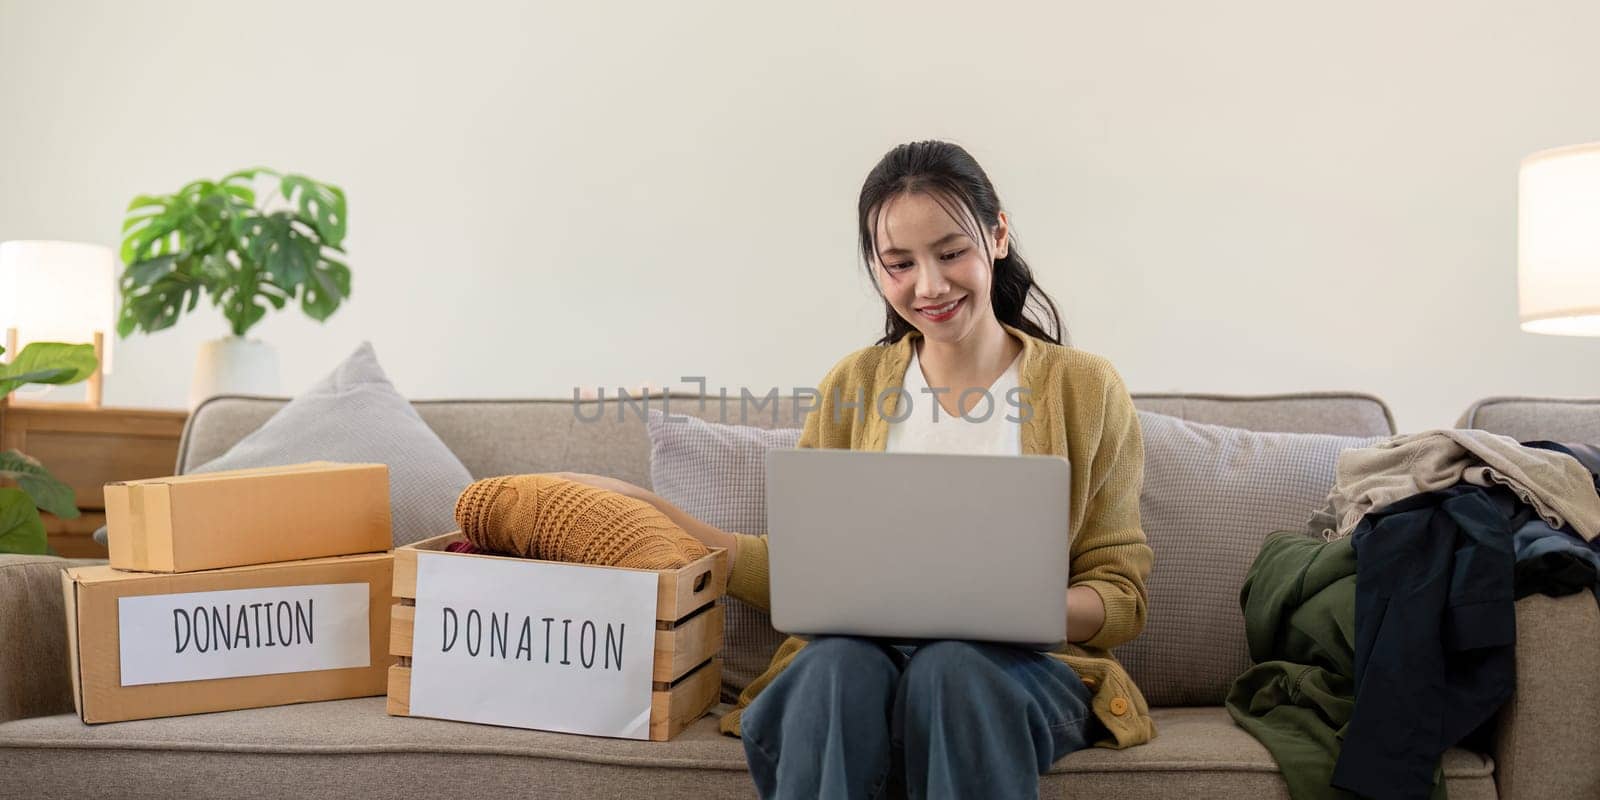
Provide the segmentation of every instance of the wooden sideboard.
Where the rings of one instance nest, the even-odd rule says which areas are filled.
[[[186,411],[133,409],[0,402],[0,451],[17,449],[39,460],[51,474],[74,489],[81,517],[66,520],[42,512],[50,546],[56,554],[71,558],[107,558],[106,548],[94,542],[91,534],[105,522],[102,486],[108,482],[172,475],[175,469],[179,440],[188,415]]]

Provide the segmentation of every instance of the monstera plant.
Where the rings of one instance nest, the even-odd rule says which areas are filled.
[[[307,316],[321,322],[330,316],[350,293],[350,270],[343,260],[342,244],[346,231],[346,204],[343,190],[302,176],[261,169],[240,170],[215,181],[197,179],[171,195],[140,195],[130,202],[124,223],[121,259],[126,267],[121,279],[122,309],[118,324],[118,335],[125,337],[135,331],[154,332],[175,325],[181,313],[192,311],[203,295],[223,311],[234,336],[242,337],[265,316],[269,307],[280,310],[296,299]],[[258,198],[257,187],[271,186],[265,196]]]
[[[46,533],[39,511],[45,511],[62,518],[76,518],[79,514],[73,489],[53,477],[39,462],[16,449],[0,452],[0,478],[15,486],[0,486],[0,553],[44,554],[48,552]],[[63,385],[84,381],[97,370],[98,362],[92,345],[40,342],[27,345],[8,363],[0,362],[0,398],[29,383]],[[0,416],[6,412],[0,405]]]
[[[351,294],[351,275],[342,250],[347,228],[346,198],[342,189],[301,176],[257,168],[238,171],[216,180],[197,180],[168,195],[141,195],[130,201],[124,222],[121,260],[126,266],[120,280],[122,304],[117,330],[123,338],[137,331],[151,333],[173,326],[182,314],[193,311],[204,296],[223,312],[232,334],[201,344],[190,392],[191,409],[214,393],[274,394],[279,391],[277,352],[270,343],[246,338],[247,332],[271,310],[297,303],[307,316],[319,322],[328,319]]]

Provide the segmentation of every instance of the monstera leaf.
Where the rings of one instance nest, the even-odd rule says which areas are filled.
[[[121,280],[123,306],[117,332],[123,337],[139,330],[151,332],[172,326],[182,314],[192,311],[203,294],[222,311],[235,335],[242,336],[272,309],[280,310],[296,299],[309,317],[323,322],[350,296],[350,271],[340,257],[347,226],[346,200],[342,189],[295,174],[281,175],[265,168],[234,172],[218,181],[196,180],[171,195],[139,195],[129,204],[123,230],[122,259],[127,265]],[[268,203],[257,204],[256,183],[276,179],[276,187]]]

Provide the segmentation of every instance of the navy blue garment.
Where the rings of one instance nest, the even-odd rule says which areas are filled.
[[[1367,514],[1352,533],[1357,559],[1355,675],[1356,701],[1333,775],[1332,785],[1373,799],[1429,797],[1442,754],[1488,721],[1513,692],[1515,627],[1513,535],[1534,513],[1506,488],[1463,485],[1416,495]]]
[[[1542,527],[1530,523],[1517,533],[1517,598],[1536,592],[1554,596],[1572,593],[1588,586],[1593,588],[1596,598],[1600,603],[1600,540],[1584,541],[1569,524],[1558,530],[1565,539],[1553,539],[1551,529],[1540,520]],[[1521,443],[1523,446],[1559,452],[1573,457],[1592,475],[1597,492],[1600,492],[1600,447],[1589,444],[1562,443],[1541,440]]]
[[[1515,532],[1513,542],[1515,554],[1515,595],[1517,599],[1536,593],[1552,596],[1563,596],[1585,590],[1593,591],[1600,603],[1600,542],[1585,542],[1568,527],[1556,529],[1540,518],[1533,518]]]

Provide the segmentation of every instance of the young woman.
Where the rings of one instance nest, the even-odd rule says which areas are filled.
[[[867,270],[886,305],[885,335],[874,345],[849,354],[833,368],[818,387],[820,404],[806,418],[799,446],[871,450],[1066,455],[1072,463],[1070,531],[1069,645],[1051,654],[956,640],[903,649],[852,636],[788,640],[722,723],[724,731],[742,736],[756,787],[764,797],[877,797],[896,784],[915,797],[1034,797],[1041,774],[1062,756],[1091,744],[1122,748],[1147,741],[1155,734],[1145,700],[1109,650],[1139,634],[1146,617],[1145,581],[1153,559],[1138,518],[1144,449],[1130,396],[1110,362],[1059,343],[1060,317],[1018,252],[991,182],[972,156],[954,144],[930,141],[897,146],[868,174],[859,199],[859,235]],[[728,592],[757,607],[769,608],[766,538],[714,529],[641,487],[593,475],[568,476],[647,500],[705,543],[729,548],[734,560]],[[996,548],[1005,547],[1004,531],[984,531]],[[841,408],[860,397],[868,399],[864,409]],[[911,414],[897,406],[909,398]]]

